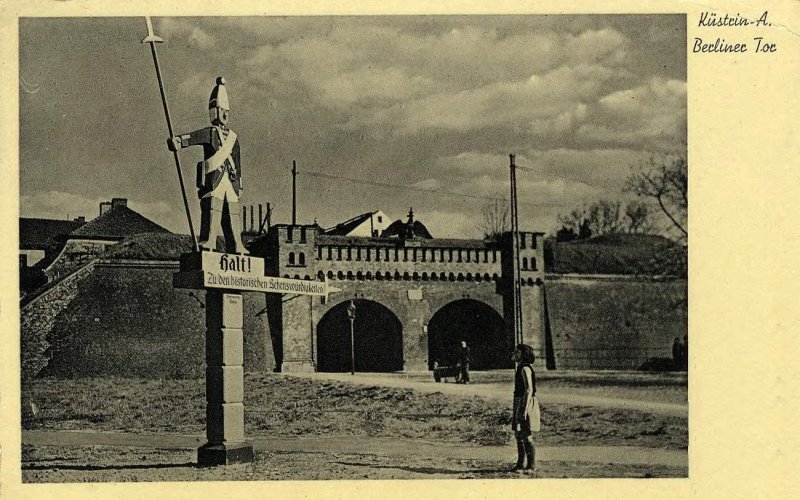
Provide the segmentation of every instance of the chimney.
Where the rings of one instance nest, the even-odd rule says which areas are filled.
[[[111,204],[111,208],[114,209],[121,207],[127,207],[127,199],[125,198],[112,198]]]
[[[75,217],[74,222],[82,224],[85,224],[85,216],[80,216],[76,218]]]
[[[110,202],[101,202],[100,205],[100,216],[101,216],[108,212],[112,209],[112,203]]]

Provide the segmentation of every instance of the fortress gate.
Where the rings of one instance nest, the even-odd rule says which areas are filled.
[[[513,249],[511,232],[496,241],[389,237],[385,238],[325,235],[317,225],[277,225],[251,246],[252,253],[266,258],[266,274],[282,277],[316,280],[326,279],[341,290],[327,298],[307,296],[267,294],[267,311],[277,366],[283,371],[350,371],[350,322],[345,309],[352,299],[356,309],[353,330],[356,371],[377,372],[431,369],[435,360],[441,365],[455,363],[454,353],[462,340],[466,340],[472,351],[471,368],[478,370],[511,367],[510,354],[514,344],[513,323]],[[538,364],[544,365],[546,351],[543,294],[543,232],[520,232],[520,250],[523,327],[523,339],[536,350]]]

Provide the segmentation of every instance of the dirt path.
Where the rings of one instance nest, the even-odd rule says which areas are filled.
[[[338,436],[303,438],[278,438],[259,436],[250,439],[257,451],[307,453],[351,453],[405,457],[422,456],[444,460],[492,460],[503,461],[515,455],[514,446],[474,446],[458,444],[436,443],[420,440],[392,439],[364,436]],[[167,449],[195,449],[205,443],[203,436],[171,434],[141,434],[86,431],[53,431],[27,430],[22,433],[22,444],[42,446],[113,446]],[[558,447],[537,447],[537,461],[575,462],[626,465],[661,465],[671,467],[688,467],[688,455],[686,451],[624,446],[562,446]]]
[[[439,383],[422,381],[401,375],[391,375],[372,373],[326,373],[318,372],[316,373],[292,373],[291,376],[358,384],[399,388],[406,388],[428,393],[439,392],[446,394],[465,396],[475,395],[482,398],[500,402],[508,406],[512,405],[509,385],[493,383],[463,385],[452,383]],[[564,390],[556,392],[550,390],[537,394],[541,403],[566,404],[581,406],[589,406],[624,409],[680,417],[688,417],[688,405],[656,402],[650,401],[584,395]]]

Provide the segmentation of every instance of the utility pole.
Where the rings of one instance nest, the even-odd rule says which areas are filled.
[[[522,326],[522,306],[520,276],[521,278],[520,263],[519,228],[518,213],[515,155],[510,153],[510,178],[511,200],[511,216],[513,247],[512,259],[513,265],[513,284],[515,344],[524,343],[524,338]]]
[[[296,200],[297,202],[296,193],[296,179],[297,173],[296,166],[296,162],[294,159],[292,162],[292,225],[296,225]]]

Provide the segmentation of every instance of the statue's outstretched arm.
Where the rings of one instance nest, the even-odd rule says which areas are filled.
[[[190,133],[172,137],[167,140],[168,148],[172,151],[176,151],[188,147],[196,145],[205,145],[211,143],[210,128],[203,128]]]

